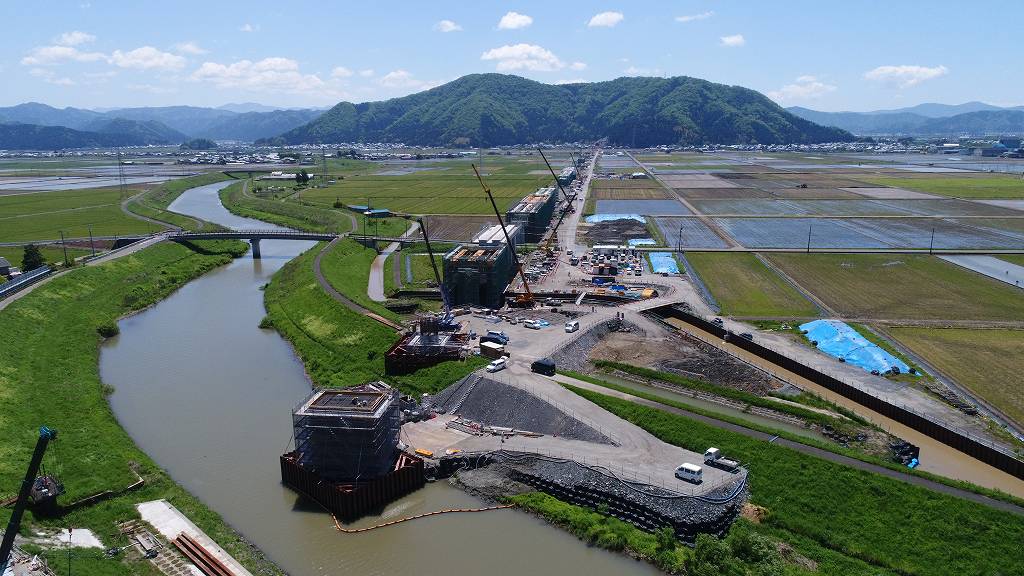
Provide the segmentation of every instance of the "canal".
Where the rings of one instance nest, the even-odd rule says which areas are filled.
[[[280,484],[278,457],[291,443],[291,409],[311,388],[304,369],[287,342],[275,332],[257,327],[265,314],[262,288],[287,261],[313,246],[309,241],[261,241],[262,261],[241,258],[190,283],[154,307],[120,321],[120,335],[108,340],[101,351],[100,368],[103,381],[115,388],[109,400],[116,417],[138,445],[185,488],[209,506],[279,566],[293,576],[336,574],[488,574],[492,576],[559,573],[579,573],[594,576],[617,574],[657,574],[650,565],[587,546],[569,534],[527,514],[512,510],[435,516],[361,534],[338,534],[328,513],[302,501]],[[362,519],[351,527],[362,527],[438,509],[482,506],[483,502],[440,481],[394,503],[375,516]],[[220,203],[217,192],[231,181],[189,189],[169,209],[233,228],[269,228],[271,224],[230,214]]]

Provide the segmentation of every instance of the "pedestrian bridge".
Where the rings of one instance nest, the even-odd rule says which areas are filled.
[[[234,239],[247,240],[252,244],[253,258],[261,258],[259,242],[263,240],[294,240],[317,241],[332,241],[340,235],[333,233],[322,233],[298,231],[283,229],[249,229],[247,230],[231,230],[200,232],[180,231],[168,233],[166,238],[176,241],[205,240],[219,240]]]

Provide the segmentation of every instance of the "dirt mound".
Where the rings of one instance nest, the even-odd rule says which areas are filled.
[[[624,245],[631,239],[651,238],[651,234],[644,223],[636,220],[628,219],[615,219],[589,225],[583,234],[586,241],[590,244],[615,244]]]

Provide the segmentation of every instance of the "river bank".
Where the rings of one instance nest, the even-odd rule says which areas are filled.
[[[105,490],[118,491],[136,481],[133,466],[146,481],[142,488],[78,510],[56,520],[29,515],[26,522],[52,528],[69,526],[91,529],[107,546],[124,545],[115,522],[136,517],[134,503],[163,498],[171,501],[253,572],[279,574],[279,570],[210,509],[175,483],[118,425],[106,400],[112,389],[101,381],[99,372],[100,328],[116,326],[118,320],[148,309],[192,280],[225,265],[246,251],[240,242],[202,242],[198,250],[172,243],[161,244],[100,266],[79,269],[54,280],[9,306],[2,314],[5,333],[9,335],[0,346],[0,446],[5,457],[0,460],[0,485],[16,486],[24,473],[38,427],[45,424],[59,430],[59,439],[51,453],[67,492],[60,501],[68,503]],[[83,554],[74,565],[78,574],[138,573],[150,570],[147,566],[134,567],[130,561]],[[9,510],[0,508],[0,518],[6,520]]]

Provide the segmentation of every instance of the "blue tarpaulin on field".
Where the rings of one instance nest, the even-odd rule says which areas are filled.
[[[835,357],[844,359],[845,362],[859,366],[868,371],[876,370],[883,373],[888,371],[893,367],[898,368],[901,373],[907,373],[910,369],[905,363],[866,339],[854,329],[843,322],[834,320],[817,320],[800,325],[800,329],[807,332],[807,338],[812,341],[817,341],[817,347],[824,352]]]
[[[601,222],[624,219],[632,219],[642,223],[646,223],[644,216],[637,214],[594,214],[585,218],[585,221],[589,223]]]
[[[652,266],[653,273],[663,273],[678,274],[679,272],[678,264],[671,252],[650,252],[649,256]]]
[[[634,238],[627,241],[628,245],[632,247],[639,246],[655,245],[657,244],[656,240],[648,238]]]

